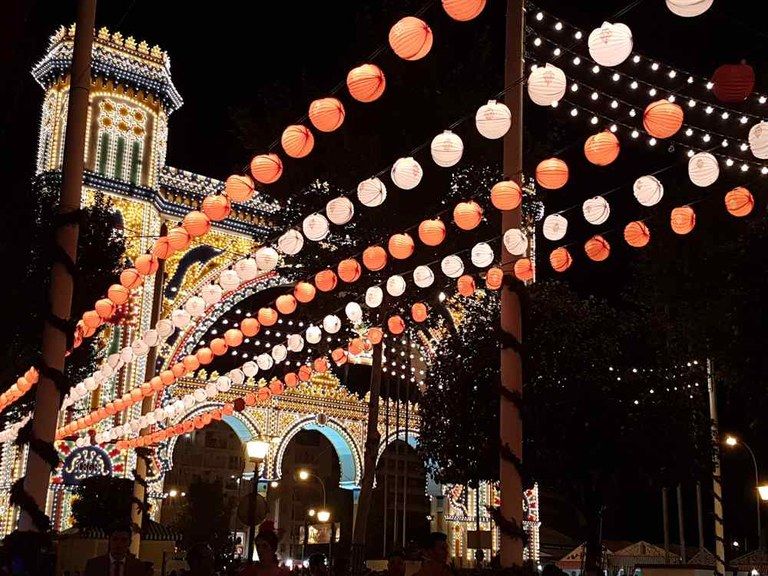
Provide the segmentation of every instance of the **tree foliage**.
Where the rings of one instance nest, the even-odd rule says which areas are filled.
[[[94,476],[83,480],[75,491],[76,498],[72,502],[72,512],[76,526],[81,529],[92,528],[107,530],[116,523],[129,523],[131,515],[131,502],[133,487],[133,480],[108,476]]]
[[[186,549],[199,542],[204,542],[210,545],[219,561],[223,561],[232,549],[230,521],[233,505],[225,496],[222,485],[219,480],[209,482],[199,479],[195,479],[190,484],[187,490],[183,506],[174,526],[182,535],[182,547]]]

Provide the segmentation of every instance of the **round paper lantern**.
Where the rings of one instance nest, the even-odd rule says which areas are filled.
[[[212,221],[220,221],[225,219],[231,214],[231,207],[229,199],[224,194],[212,194],[205,197],[202,204],[202,212]]]
[[[202,297],[196,296],[191,296],[187,301],[184,306],[186,311],[193,317],[199,317],[205,314],[206,304]]]
[[[131,290],[137,287],[142,284],[143,280],[142,276],[138,272],[135,268],[129,268],[122,271],[120,275],[120,282],[126,289]]]
[[[587,160],[593,164],[600,166],[606,166],[612,163],[618,157],[620,149],[620,145],[616,136],[610,130],[606,130],[597,134],[590,136],[586,141],[584,147],[584,152]]]
[[[565,74],[560,68],[549,63],[544,66],[537,66],[530,74],[528,80],[528,92],[529,96],[534,103],[541,106],[551,106],[563,98],[566,92],[567,82]]]
[[[386,200],[386,188],[383,182],[377,178],[372,178],[363,181],[358,185],[357,192],[358,200],[367,207],[375,207],[380,205]]]
[[[471,200],[466,202],[462,202],[456,205],[453,214],[454,221],[458,227],[464,230],[471,230],[477,227],[481,222],[483,213],[482,208],[475,202]]]
[[[505,247],[510,254],[516,256],[521,256],[525,254],[529,245],[527,237],[522,230],[515,228],[511,228],[505,232],[502,239]]]
[[[341,326],[341,320],[335,315],[327,315],[323,321],[323,328],[327,333],[331,334],[335,334],[340,330]]]
[[[291,125],[284,130],[281,137],[281,144],[287,156],[294,158],[302,158],[310,154],[314,146],[314,137],[310,129],[302,125]]]
[[[624,238],[628,245],[637,248],[645,247],[650,241],[650,232],[647,226],[642,221],[633,221],[626,225],[624,232]]]
[[[248,361],[243,364],[242,368],[244,375],[248,378],[252,378],[258,373],[259,369],[257,363],[252,361]]]
[[[701,187],[705,187],[709,186],[715,182],[719,176],[719,166],[715,157],[711,154],[707,152],[699,152],[689,159],[688,168],[689,177],[694,185]]]
[[[393,182],[396,186],[404,190],[410,190],[419,185],[423,175],[423,171],[419,163],[413,157],[405,157],[397,160],[394,164],[391,169],[390,175]]]
[[[302,250],[304,243],[304,237],[298,230],[290,229],[279,237],[277,244],[280,251],[287,255],[296,255]]]
[[[228,177],[225,183],[225,193],[231,201],[241,203],[250,200],[254,194],[255,185],[253,181],[249,176],[243,175],[233,175]]]
[[[603,224],[608,218],[610,214],[610,206],[603,196],[596,196],[585,201],[582,208],[584,217],[590,224],[597,225]]]
[[[312,214],[304,219],[302,226],[302,230],[307,239],[314,241],[322,241],[329,233],[329,224],[327,219],[321,214]]]
[[[554,190],[562,188],[568,182],[569,172],[567,164],[563,161],[557,158],[551,158],[542,161],[537,165],[535,175],[536,180],[539,185],[546,189]]]
[[[558,272],[564,272],[572,265],[572,259],[570,254],[567,249],[563,247],[559,247],[552,251],[550,255],[550,263],[553,269]]]
[[[112,284],[109,288],[107,293],[108,297],[114,304],[118,306],[124,304],[129,300],[130,296],[130,291],[122,285],[118,284]]]
[[[347,352],[341,348],[333,349],[331,356],[332,360],[337,366],[341,366],[347,362]]]
[[[159,262],[156,256],[149,254],[142,254],[136,258],[134,265],[139,274],[145,276],[155,274],[159,267]]]
[[[202,236],[208,232],[211,226],[210,219],[203,213],[199,211],[191,211],[183,218],[183,225],[188,234],[193,238]]]
[[[545,218],[542,227],[542,231],[545,238],[551,241],[559,241],[567,234],[568,222],[566,218],[559,214],[551,214]]]
[[[676,233],[682,235],[690,233],[696,225],[696,214],[690,206],[683,206],[672,209],[670,220],[672,230]]]
[[[200,295],[204,301],[207,307],[220,301],[223,294],[223,288],[218,284],[207,284],[202,287],[200,291]]]
[[[275,362],[280,362],[284,361],[287,357],[287,349],[285,345],[281,344],[277,344],[271,349],[271,354]]]
[[[749,215],[752,211],[754,207],[754,199],[749,190],[743,187],[737,187],[727,193],[725,197],[725,205],[728,212],[732,215],[738,217],[743,217]]]
[[[626,60],[632,52],[633,44],[632,33],[628,26],[621,23],[612,24],[605,21],[601,26],[591,32],[588,38],[588,47],[591,58],[600,65],[608,67],[617,66]]]
[[[265,184],[271,184],[278,180],[282,174],[283,170],[283,165],[281,159],[273,152],[268,154],[261,154],[254,157],[250,164],[250,169],[252,177],[258,182]]]
[[[522,192],[519,185],[515,182],[510,180],[506,180],[496,183],[491,190],[491,201],[494,207],[500,210],[513,210],[517,208],[521,205],[522,197]]]
[[[310,104],[309,111],[309,118],[314,127],[320,131],[325,132],[332,132],[339,128],[343,123],[345,116],[345,112],[343,104],[336,98],[329,97],[315,100]]]
[[[414,284],[420,288],[426,288],[432,285],[434,281],[434,274],[430,267],[424,265],[420,265],[414,270],[413,275]]]
[[[161,236],[156,241],[151,250],[152,255],[161,260],[166,260],[172,255],[174,251],[171,246],[167,236]],[[229,203],[225,196],[218,196],[223,198],[228,207]]]
[[[645,129],[651,136],[662,139],[670,137],[677,133],[682,126],[684,118],[683,110],[680,106],[665,99],[650,103],[646,108],[643,117],[643,124]]]
[[[707,11],[712,5],[714,0],[666,0],[666,4],[669,10],[676,15],[683,17],[695,17],[700,15]]]
[[[170,247],[176,251],[185,250],[189,245],[191,241],[191,238],[189,234],[183,226],[177,226],[169,231],[167,236]]]
[[[405,60],[413,61],[418,60],[426,56],[431,49],[433,42],[433,35],[429,26],[422,20],[412,16],[407,16],[398,21],[390,30],[388,38],[390,46],[397,56]]]
[[[471,260],[474,266],[480,268],[484,268],[490,265],[494,261],[495,257],[493,250],[490,245],[485,242],[479,242],[472,248],[471,255]]]
[[[257,319],[251,317],[243,319],[240,323],[240,329],[246,337],[251,337],[256,335],[260,330],[260,324]]]
[[[256,362],[260,370],[265,371],[269,370],[273,367],[274,363],[273,359],[270,355],[266,353],[262,353],[256,357]]]
[[[411,236],[405,232],[400,234],[395,234],[390,237],[388,244],[388,249],[393,258],[401,260],[409,258],[414,253],[414,242]]]
[[[515,262],[513,269],[516,278],[523,282],[527,282],[532,280],[534,276],[534,269],[532,261],[528,258],[521,258]]]
[[[316,292],[315,286],[308,282],[300,281],[295,285],[294,290],[294,296],[298,302],[305,303],[311,302],[314,299]]]
[[[312,368],[307,365],[302,365],[299,369],[298,373],[299,381],[304,382],[309,381],[312,375]]]
[[[415,322],[420,323],[426,320],[428,316],[428,308],[424,303],[418,302],[413,304],[411,308],[411,317]]]
[[[297,302],[293,295],[284,294],[277,297],[275,303],[277,310],[280,314],[287,315],[292,314],[296,310],[297,306]]]
[[[431,155],[433,160],[438,166],[445,167],[451,167],[457,164],[460,160],[463,154],[464,147],[461,138],[450,130],[446,130],[434,138],[431,143]]]
[[[402,295],[405,291],[406,287],[406,281],[402,276],[398,275],[394,275],[389,277],[386,284],[386,289],[389,295],[394,297],[398,297]]]
[[[383,291],[380,287],[376,286],[372,286],[366,290],[365,299],[365,304],[370,308],[375,308],[382,304],[383,298]]]
[[[316,274],[314,279],[316,288],[322,292],[329,292],[334,290],[337,285],[337,275],[331,270],[327,269],[321,271]]]
[[[319,343],[322,337],[322,332],[319,327],[314,325],[310,325],[305,332],[305,337],[307,342],[313,345]]]
[[[187,371],[191,372],[198,369],[200,365],[199,361],[196,355],[186,355],[182,361],[183,364]]]
[[[712,78],[713,90],[714,94],[720,101],[728,103],[735,103],[742,102],[747,99],[754,89],[755,81],[755,74],[753,68],[744,62],[740,64],[725,64],[720,66],[716,69]]]
[[[345,313],[347,317],[351,322],[356,323],[360,322],[362,320],[363,314],[362,308],[355,302],[349,302],[345,307]]]
[[[648,207],[656,205],[662,198],[664,193],[664,189],[662,184],[658,179],[653,176],[642,176],[635,181],[633,185],[634,196],[641,205]]]
[[[234,270],[224,270],[219,277],[219,284],[225,292],[229,292],[234,290],[238,288],[240,284],[240,280],[237,274]]]
[[[442,221],[438,219],[432,220],[425,220],[418,226],[418,234],[422,243],[429,246],[436,246],[442,243],[445,238],[446,234],[445,226]]]
[[[295,372],[291,372],[284,375],[284,381],[287,387],[292,389],[296,387],[299,381],[298,376]]]
[[[99,317],[105,320],[111,318],[115,311],[116,307],[114,303],[108,298],[98,299],[95,304],[94,308]]]
[[[351,201],[347,198],[342,196],[329,201],[326,206],[326,215],[331,222],[337,225],[343,225],[349,222],[352,218],[354,214],[354,207]]]
[[[405,329],[405,324],[403,320],[398,314],[394,316],[390,317],[387,321],[388,330],[394,335],[398,335],[403,333]]]
[[[355,259],[351,258],[341,261],[337,267],[338,277],[343,281],[347,283],[352,283],[358,280],[361,274],[361,266]]]
[[[383,247],[377,246],[372,246],[365,249],[362,256],[363,265],[370,271],[378,271],[384,268],[387,262],[387,254]]]
[[[477,129],[480,134],[486,138],[491,139],[498,139],[504,136],[511,126],[511,111],[505,104],[489,99],[488,103],[480,107],[477,112],[475,120]]]
[[[378,327],[372,327],[367,330],[366,336],[370,342],[375,345],[380,344],[383,338],[383,331]]]
[[[278,313],[273,309],[269,307],[263,307],[258,310],[257,316],[258,322],[263,326],[269,327],[277,323],[278,317]]]
[[[203,347],[198,350],[195,354],[200,364],[204,366],[209,364],[214,360],[214,355],[211,349],[207,347]]]
[[[495,267],[489,269],[486,274],[486,285],[488,289],[493,290],[498,290],[501,286],[503,282],[503,278],[504,274],[501,268]]]
[[[258,265],[255,258],[247,257],[239,260],[234,264],[233,269],[242,283],[253,280],[259,275]]]
[[[366,103],[372,102],[378,99],[384,92],[386,85],[385,77],[383,71],[377,66],[373,64],[364,64],[351,70],[347,76],[347,87],[351,96],[356,100]]]
[[[442,0],[443,10],[452,18],[458,21],[469,21],[477,17],[483,10],[487,0]]]
[[[362,353],[364,348],[362,339],[358,338],[353,338],[349,343],[348,350],[350,354],[354,355],[358,355]]]
[[[259,271],[264,272],[268,272],[273,270],[277,267],[279,260],[279,254],[274,248],[267,246],[263,246],[256,251],[255,258],[256,264]]]
[[[768,122],[762,121],[750,128],[748,138],[749,144],[752,154],[759,159],[768,159]]]
[[[464,273],[464,264],[460,257],[453,255],[448,255],[441,262],[441,270],[448,278],[457,278]]]
[[[215,338],[211,340],[209,347],[215,356],[219,356],[223,355],[227,352],[228,348],[224,339],[222,338]]]
[[[314,371],[319,373],[323,373],[327,372],[329,368],[327,361],[323,358],[316,358],[313,363],[313,367]]]
[[[292,334],[287,338],[287,343],[288,349],[294,352],[299,352],[303,349],[304,345],[304,341],[303,337],[299,334]]]
[[[592,261],[603,261],[607,259],[610,253],[610,246],[606,239],[600,235],[596,235],[585,242],[585,253]]]
[[[476,288],[475,282],[471,275],[462,275],[457,282],[457,290],[459,294],[465,297],[468,297],[473,295]]]

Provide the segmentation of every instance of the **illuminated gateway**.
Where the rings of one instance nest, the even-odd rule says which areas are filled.
[[[171,79],[169,56],[158,48],[101,28],[94,40],[92,82],[87,132],[83,202],[88,205],[98,193],[106,195],[120,213],[126,238],[126,259],[132,260],[147,251],[163,225],[174,226],[187,212],[198,207],[205,196],[223,190],[224,182],[166,165],[169,117],[183,102]],[[272,399],[269,405],[249,407],[224,419],[243,442],[258,436],[269,436],[276,442],[265,463],[265,477],[279,479],[284,451],[293,437],[302,430],[316,430],[326,437],[336,450],[341,470],[340,487],[350,491],[355,502],[359,494],[368,400],[347,390],[334,376],[322,376]],[[214,226],[203,243],[193,242],[188,249],[167,259],[161,291],[154,290],[152,279],[133,293],[125,319],[102,330],[97,342],[103,356],[120,349],[149,328],[154,294],[158,292],[164,318],[243,255],[252,252],[277,231],[278,203],[257,193],[249,203],[234,205],[230,217]],[[74,28],[61,28],[52,37],[46,54],[34,67],[32,74],[44,91],[34,187],[40,193],[60,188]],[[85,477],[95,475],[132,476],[136,457],[132,450],[119,450],[112,444],[89,446],[58,442],[63,462],[53,479],[46,509],[58,531],[71,527],[72,489]],[[194,349],[215,323],[259,292],[292,280],[291,271],[278,269],[226,295],[212,311],[164,343],[158,350],[157,367],[163,370]],[[474,530],[477,491],[459,486],[440,486],[427,481],[431,527],[449,532],[452,555],[469,560],[473,552],[467,548],[467,530]],[[146,356],[122,369],[91,394],[60,414],[61,426],[145,382]],[[27,452],[9,442],[0,446],[0,538],[16,528],[17,511],[8,505],[9,486],[24,473]],[[164,475],[172,467],[174,440],[155,449],[149,495],[155,517],[159,518],[164,492]],[[418,406],[409,405],[410,424],[386,425],[384,407],[380,411],[381,453],[397,438],[415,446],[419,436]],[[157,405],[205,386],[218,375],[201,370],[157,395]],[[176,422],[242,395],[256,384],[251,379],[175,417]],[[526,492],[527,520],[533,558],[538,559],[538,501],[536,489]],[[492,485],[480,485],[481,530],[493,529],[483,506],[497,503],[497,491]],[[112,427],[140,415],[140,403],[98,425]],[[409,367],[402,366],[409,374],[424,367],[419,354]],[[493,549],[498,545],[498,534],[493,530]],[[396,402],[389,402],[389,413],[395,413]]]

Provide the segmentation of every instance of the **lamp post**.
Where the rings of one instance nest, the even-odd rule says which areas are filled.
[[[299,480],[306,481],[310,478],[315,478],[320,484],[322,488],[323,498],[322,508],[316,511],[315,516],[320,523],[326,523],[330,520],[331,514],[327,508],[326,489],[324,481],[317,475],[306,469],[300,469],[297,475]],[[334,531],[332,528],[329,543],[329,564],[331,557]],[[311,515],[312,510],[310,510],[310,516]]]
[[[253,562],[253,555],[255,540],[256,518],[256,505],[258,493],[258,484],[260,476],[260,466],[266,457],[270,444],[269,442],[262,440],[253,440],[247,442],[246,449],[249,460],[254,463],[253,489],[253,509],[250,515],[250,519],[248,550],[248,557],[250,562]]]
[[[751,457],[753,463],[755,476],[755,487],[758,493],[756,499],[757,525],[758,551],[763,549],[761,518],[760,501],[768,499],[768,486],[760,486],[759,471],[756,458],[754,452],[747,443],[733,435],[728,434],[725,439],[726,446],[730,447],[743,446],[747,451]]]

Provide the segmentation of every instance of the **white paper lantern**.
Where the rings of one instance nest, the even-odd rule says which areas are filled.
[[[142,338],[147,345],[151,347],[156,347],[160,340],[159,332],[155,329],[149,329],[143,334]]]
[[[405,157],[397,160],[392,167],[391,172],[391,178],[395,185],[400,188],[406,190],[410,190],[419,185],[423,175],[423,171],[419,163],[413,157]]]
[[[756,158],[763,159],[768,159],[768,122],[761,121],[751,128],[748,135],[748,139],[751,152]]]
[[[588,47],[590,55],[599,65],[608,67],[617,66],[626,60],[632,52],[633,42],[631,30],[625,24],[604,22],[602,25],[591,32],[588,39]]]
[[[319,327],[314,325],[310,325],[305,332],[305,337],[307,342],[313,345],[319,343],[322,337],[322,332]]]
[[[94,377],[88,377],[83,380],[83,387],[84,387],[86,391],[90,391],[90,392],[94,391],[98,388],[98,384],[95,379]]]
[[[140,357],[146,356],[149,351],[149,346],[142,340],[137,338],[131,345],[133,352],[135,356]]]
[[[505,232],[502,239],[505,247],[510,254],[516,256],[521,256],[525,254],[528,248],[528,239],[521,229],[511,228]]]
[[[245,376],[249,378],[253,377],[257,374],[259,369],[256,363],[252,361],[248,361],[242,365],[242,369]]]
[[[174,333],[175,329],[174,325],[171,320],[167,319],[163,319],[158,321],[156,325],[156,329],[159,335],[162,339],[166,339]]]
[[[129,363],[133,361],[134,355],[133,349],[128,345],[121,350],[120,354],[121,358],[124,363]]]
[[[234,270],[227,269],[229,270],[225,270],[220,274],[218,282],[224,292],[229,292],[234,290],[238,288],[240,284],[240,278]]]
[[[452,255],[444,257],[441,263],[441,269],[443,273],[450,278],[459,278],[464,272],[464,264],[460,257]]]
[[[700,152],[691,157],[688,164],[688,169],[689,177],[693,184],[700,187],[707,187],[714,183],[719,178],[719,166],[717,160],[712,154],[705,152]]]
[[[485,242],[479,242],[472,248],[471,255],[471,260],[474,266],[480,268],[484,268],[490,265],[494,261],[495,257],[493,250],[489,244]]]
[[[285,255],[296,255],[302,250],[304,243],[304,236],[297,229],[290,229],[279,237],[278,242],[278,247]]]
[[[489,139],[498,139],[505,135],[511,125],[511,111],[507,106],[494,100],[489,100],[488,103],[480,107],[476,114],[476,126],[479,133],[483,136]]]
[[[174,417],[177,411],[176,410],[175,403],[172,403],[164,407],[166,417],[170,419]]]
[[[343,225],[349,222],[354,217],[354,207],[351,201],[347,197],[340,196],[329,201],[326,206],[326,215],[331,222],[337,225]]]
[[[206,302],[202,297],[198,296],[191,296],[184,305],[184,309],[193,317],[199,317],[204,315],[206,307]]]
[[[228,375],[234,384],[238,385],[242,385],[245,380],[245,376],[244,372],[240,369],[236,368],[229,371]]]
[[[420,288],[426,288],[432,285],[435,279],[433,271],[429,267],[424,265],[421,265],[414,269],[413,275],[413,279],[416,286]]]
[[[533,70],[529,76],[528,83],[528,92],[529,96],[534,103],[541,106],[550,106],[564,97],[567,86],[567,82],[565,74],[560,68],[549,63],[544,66],[540,66]]]
[[[141,429],[142,425],[141,424],[140,419],[138,420],[134,420],[130,422],[130,430],[133,432],[137,432]],[[194,397],[190,396],[191,400],[191,404],[190,408],[195,405],[194,404]]]
[[[215,397],[218,393],[217,387],[215,382],[208,382],[205,387],[205,394],[206,398],[210,399]]]
[[[431,155],[433,160],[438,166],[445,167],[450,167],[456,165],[460,160],[463,154],[464,147],[461,138],[450,130],[446,130],[434,138],[431,143]]]
[[[156,418],[154,414],[154,412],[150,412],[145,416],[146,420],[146,424],[149,426],[154,425],[156,422]]]
[[[606,199],[601,196],[597,196],[584,201],[582,208],[584,217],[589,224],[597,225],[601,225],[609,218],[610,212],[610,207]]]
[[[74,389],[75,394],[72,396],[77,399],[81,398],[88,392],[88,388],[86,386],[85,381],[84,381],[77,384]],[[95,384],[95,380],[91,379]]]
[[[276,268],[279,261],[279,256],[277,252],[274,248],[267,246],[263,246],[257,250],[255,258],[259,271],[264,272],[268,272],[273,270]]]
[[[299,334],[292,334],[288,336],[287,343],[288,349],[294,352],[299,352],[303,349],[304,345],[304,338]]]
[[[259,354],[256,359],[256,362],[260,370],[267,370],[271,369],[274,364],[272,357],[266,353]]]
[[[223,393],[228,392],[231,388],[232,382],[228,376],[220,376],[216,381],[216,387],[218,391]]]
[[[386,284],[386,288],[387,292],[390,296],[397,297],[401,296],[405,292],[406,286],[406,281],[402,276],[398,275],[394,275],[389,277]]]
[[[109,364],[105,363],[101,365],[99,369],[99,373],[104,379],[108,379],[110,377],[114,374],[114,370]]]
[[[271,353],[272,357],[275,362],[280,362],[284,361],[287,357],[287,349],[285,345],[281,344],[277,344],[272,348]]]
[[[663,198],[664,190],[662,183],[658,179],[653,176],[648,175],[639,177],[633,184],[633,188],[634,196],[641,205],[648,207],[656,205]]]
[[[177,415],[178,414],[182,414],[185,409],[185,402],[183,398],[181,398],[174,403],[174,409]]]
[[[166,413],[165,409],[161,408],[157,408],[154,412],[155,416],[157,422],[162,422],[166,417]]]
[[[171,314],[171,320],[176,328],[184,330],[189,324],[191,320],[191,314],[184,309],[176,309]],[[203,301],[203,307],[206,305]]]
[[[386,200],[387,194],[386,187],[382,181],[378,178],[371,178],[361,182],[357,188],[357,196],[359,201],[366,207],[376,207],[380,205]]]
[[[551,241],[559,241],[567,234],[568,222],[566,218],[559,214],[552,214],[545,217],[542,227],[542,231],[545,238]]]
[[[241,282],[247,282],[256,278],[259,273],[257,264],[255,259],[251,257],[246,257],[239,260],[234,264],[233,269],[238,276]]]
[[[206,393],[204,389],[198,388],[198,389],[194,391],[194,400],[198,403],[204,402],[206,398]]]
[[[304,219],[302,226],[303,233],[306,238],[312,241],[319,241],[324,239],[329,233],[329,224],[327,219],[321,214],[312,214]]]
[[[676,15],[683,17],[696,17],[707,11],[712,5],[714,0],[666,0],[666,4],[669,10]]]
[[[335,315],[327,315],[323,321],[323,328],[327,333],[332,334],[339,332],[341,325],[341,320]]]
[[[349,302],[345,307],[345,313],[348,319],[353,323],[357,323],[361,321],[363,316],[363,312],[361,307],[358,303],[354,302]]]
[[[120,357],[118,353],[113,353],[108,356],[106,361],[113,369],[117,369],[119,364],[120,364]]]
[[[383,290],[378,286],[372,286],[367,289],[365,296],[365,301],[366,305],[370,308],[375,308],[381,305],[383,298]]]
[[[101,385],[104,381],[105,379],[98,369],[93,375],[92,375],[97,384],[97,385]]]
[[[217,303],[221,300],[223,293],[222,287],[218,284],[207,284],[202,287],[200,291],[200,296],[203,300],[206,305],[209,306]]]

